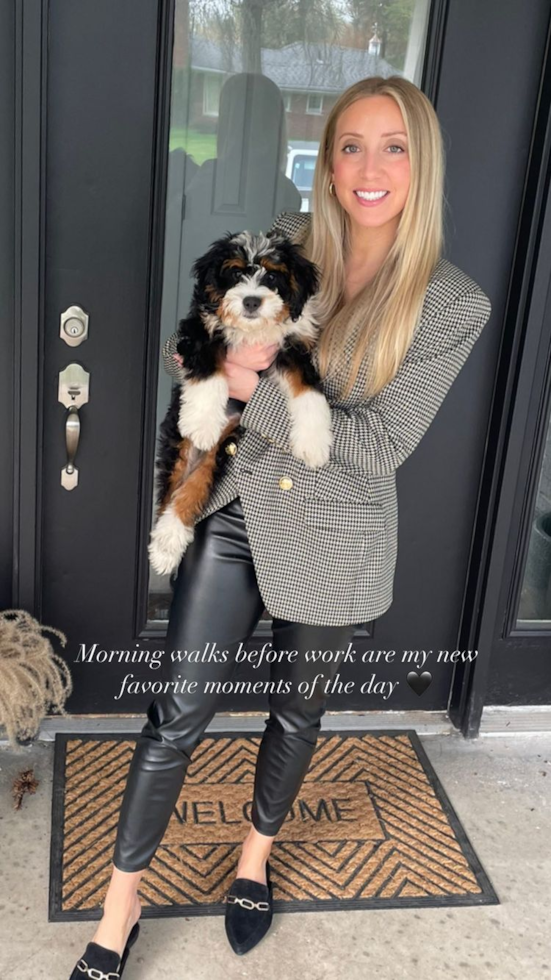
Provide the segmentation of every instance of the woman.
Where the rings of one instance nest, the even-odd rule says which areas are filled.
[[[276,350],[266,346],[228,354],[225,368],[231,396],[244,404],[241,422],[244,430],[196,528],[196,537],[183,558],[174,587],[166,649],[197,647],[212,639],[232,652],[251,635],[264,606],[273,617],[274,649],[346,648],[357,624],[380,616],[391,604],[397,544],[396,470],[421,440],[490,315],[490,302],[475,281],[442,257],[443,153],[439,124],[430,102],[411,82],[397,76],[368,78],[353,85],[337,100],[326,121],[315,172],[313,215],[283,213],[274,224],[294,237],[322,270],[321,298],[323,330],[314,355],[331,408],[333,444],[329,463],[313,472],[288,452],[289,417],[285,398],[269,377],[257,375],[272,362]],[[114,971],[140,913],[137,885],[165,832],[193,750],[216,709],[215,700],[184,696],[159,698],[148,708],[148,720],[137,742],[119,818],[113,871],[102,918],[88,952]],[[268,860],[272,844],[308,770],[325,706],[323,691],[314,684],[314,697],[273,694],[256,768],[251,823],[228,894],[226,930],[233,949],[240,954],[253,947],[269,929],[272,911]],[[272,666],[272,680],[311,680],[316,672],[300,656],[295,664]],[[233,663],[222,665],[189,665],[188,679],[232,677]],[[173,335],[163,350],[170,372],[178,377]],[[324,664],[326,680],[337,667]]]

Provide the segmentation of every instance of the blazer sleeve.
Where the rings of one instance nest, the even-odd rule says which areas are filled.
[[[166,372],[171,376],[181,382],[184,376],[184,372],[176,360],[174,359],[173,354],[177,353],[178,331],[168,337],[163,346],[162,351],[163,364]]]
[[[283,211],[275,218],[270,230],[278,230],[283,232],[293,239],[296,234],[300,234],[305,224],[310,219],[304,213]],[[175,331],[165,342],[162,349],[162,355],[163,365],[166,372],[180,382],[184,379],[184,373],[178,363],[173,356],[177,351],[178,331]]]
[[[397,469],[414,450],[431,423],[491,314],[491,302],[476,284],[446,303],[419,328],[395,377],[376,395],[351,408],[331,407],[333,442],[328,462],[349,465],[368,474],[386,475]],[[242,412],[240,423],[244,428],[251,428],[289,453],[290,418],[286,398],[275,381],[261,374],[256,388]]]

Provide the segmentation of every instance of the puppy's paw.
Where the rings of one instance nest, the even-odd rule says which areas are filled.
[[[295,438],[291,438],[291,447],[293,454],[303,461],[309,468],[315,469],[324,465],[329,461],[330,451],[330,444],[325,444],[319,441],[316,445],[309,437],[296,436]]]
[[[178,422],[178,428],[182,437],[188,437],[198,449],[206,451],[214,447],[219,440],[227,420],[226,409],[228,398],[228,386],[224,375],[217,374],[204,381],[189,383],[184,386],[180,398],[180,408]]]
[[[331,416],[330,408],[323,393],[315,391],[308,391],[292,399],[290,408],[292,421],[290,435],[290,443],[293,454],[302,460],[309,468],[317,468],[324,465],[328,462],[332,445]]]
[[[151,565],[157,573],[161,575],[170,574],[178,568],[182,557],[188,546],[194,538],[194,528],[184,525],[175,513],[170,504],[162,513],[152,531],[148,548],[149,557]]]

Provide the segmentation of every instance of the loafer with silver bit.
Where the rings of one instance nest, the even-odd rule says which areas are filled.
[[[269,861],[266,865],[267,884],[240,877],[235,879],[226,897],[225,928],[228,939],[234,952],[241,955],[252,949],[265,936],[271,925],[273,914],[273,895]]]
[[[116,951],[107,948],[93,941],[89,942],[83,955],[74,968],[69,980],[120,980],[132,945],[137,940],[139,933],[139,923],[134,923],[121,958]]]

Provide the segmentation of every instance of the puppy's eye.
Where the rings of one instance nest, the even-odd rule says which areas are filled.
[[[265,274],[263,278],[263,283],[267,285],[267,286],[271,286],[275,284],[276,280],[276,277],[274,273],[268,272],[270,273]]]
[[[231,282],[237,282],[241,275],[243,270],[239,267],[233,266],[225,270],[227,276]]]

